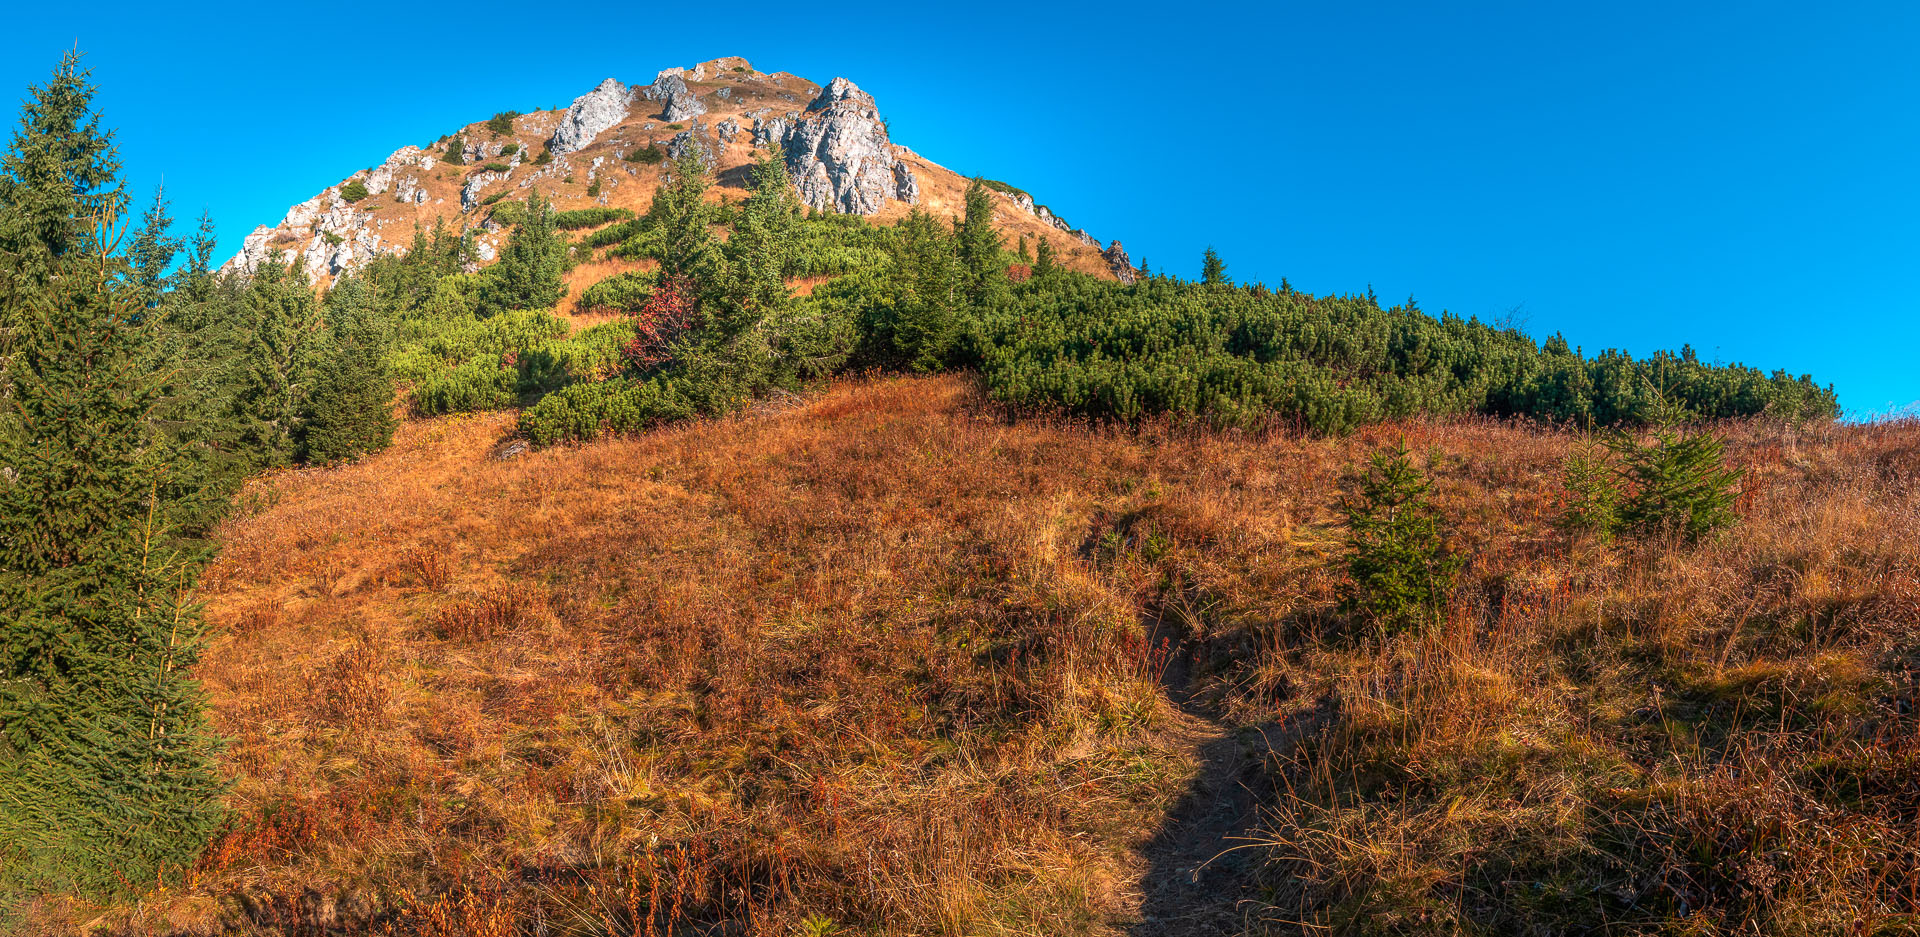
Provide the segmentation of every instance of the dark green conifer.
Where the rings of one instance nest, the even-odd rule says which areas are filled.
[[[387,329],[373,289],[363,278],[349,276],[334,284],[323,305],[330,338],[309,401],[309,413],[303,429],[303,456],[308,463],[327,464],[379,451],[389,445],[397,422],[393,414],[394,382],[386,364]]]
[[[141,225],[129,246],[127,254],[131,269],[131,277],[140,304],[148,308],[157,306],[166,283],[167,270],[180,248],[179,242],[170,236],[172,220],[167,213],[168,206],[163,187],[156,187],[153,199],[143,215]]]
[[[1004,266],[1001,259],[1002,239],[993,226],[992,199],[989,188],[977,176],[970,183],[965,193],[965,215],[956,225],[955,238],[965,280],[965,291],[969,299],[977,302],[985,295],[994,281],[1004,279]]]
[[[99,233],[77,233],[72,248],[49,254],[46,281],[32,291],[9,296],[11,318],[20,326],[12,360],[1,379],[7,419],[0,421],[0,462],[9,468],[0,490],[0,888],[108,890],[146,885],[192,861],[220,821],[220,782],[210,760],[218,745],[205,724],[199,690],[189,674],[203,641],[197,610],[183,600],[193,581],[193,566],[175,550],[162,497],[181,461],[176,443],[154,425],[164,377],[150,371],[157,317],[143,314],[123,259],[110,254],[113,200],[92,201]],[[48,226],[74,234],[78,226]]]
[[[237,381],[236,403],[238,430],[255,467],[288,465],[297,453],[300,417],[305,411],[317,368],[324,324],[315,295],[303,269],[291,266],[275,253],[256,271],[243,296],[244,337],[244,363]]]
[[[1048,237],[1041,235],[1036,251],[1036,259],[1033,272],[1036,277],[1044,277],[1054,272],[1057,267],[1053,248]]]
[[[1438,512],[1430,501],[1431,483],[1415,465],[1404,442],[1372,455],[1354,494],[1339,503],[1348,521],[1347,581],[1343,606],[1371,623],[1384,634],[1426,629],[1441,622],[1462,560],[1445,541]]]
[[[488,270],[487,305],[492,310],[552,308],[565,295],[564,278],[568,247],[554,220],[551,204],[535,189],[525,202],[525,218],[516,226],[496,265]]]
[[[1211,245],[1204,250],[1201,283],[1209,285],[1224,285],[1228,283],[1226,275],[1226,265]]]

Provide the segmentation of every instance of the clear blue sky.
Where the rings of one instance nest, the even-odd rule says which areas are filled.
[[[1618,346],[1639,354],[1691,342],[1705,357],[1814,374],[1857,416],[1920,401],[1920,62],[1920,3],[1444,3],[1104,4],[1068,10],[1037,3],[876,4],[522,3],[438,7],[387,3],[28,6],[10,11],[0,43],[0,84],[18,96],[76,42],[88,53],[133,186],[143,193],[164,176],[180,218],[212,210],[227,255],[246,232],[355,169],[499,110],[563,105],[607,76],[646,82],[658,68],[730,54],[821,82],[843,74],[875,94],[897,140],[958,171],[1011,181],[1102,238],[1118,238],[1157,269],[1195,276],[1203,247],[1215,245],[1238,280],[1290,281],[1313,292],[1364,292],[1497,320],[1513,311],[1536,338],[1558,330],[1589,352]]]

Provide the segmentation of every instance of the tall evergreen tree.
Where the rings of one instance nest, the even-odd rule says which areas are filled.
[[[961,237],[949,234],[932,216],[916,208],[898,226],[894,261],[904,288],[889,328],[891,342],[902,364],[919,371],[936,370],[948,363],[960,330],[960,311],[965,302],[970,272],[962,258]]]
[[[719,282],[723,261],[712,228],[714,210],[704,199],[711,184],[703,157],[695,146],[690,146],[667,166],[648,213],[647,222],[659,231],[661,275],[688,278],[701,285]]]
[[[105,889],[144,884],[191,861],[219,822],[221,785],[210,761],[217,744],[205,724],[199,690],[189,674],[202,643],[198,612],[182,598],[192,584],[192,566],[172,550],[162,496],[179,464],[178,448],[152,421],[163,378],[149,370],[157,317],[144,315],[123,259],[111,253],[112,199],[89,202],[101,233],[85,233],[74,223],[46,227],[74,235],[70,248],[46,254],[48,276],[36,289],[8,296],[10,317],[21,326],[0,396],[9,415],[0,428],[0,463],[9,467],[0,489],[0,887]]]
[[[348,277],[336,283],[326,297],[324,308],[330,338],[308,403],[309,414],[302,428],[303,458],[310,463],[323,464],[349,459],[386,448],[397,424],[393,414],[394,382],[386,364],[387,334],[385,319],[372,287],[360,277]]]
[[[550,308],[559,302],[565,292],[563,283],[568,247],[554,220],[551,204],[536,189],[527,197],[525,218],[515,229],[495,266],[488,271],[489,282],[485,293],[487,306],[493,310]]]
[[[143,215],[141,224],[126,253],[131,266],[131,278],[140,304],[148,308],[159,306],[161,293],[166,284],[167,270],[181,246],[170,234],[172,220],[169,215],[163,186],[157,186],[152,201]]]
[[[239,377],[236,397],[238,429],[256,468],[289,464],[297,452],[300,417],[305,411],[317,368],[323,325],[317,301],[303,269],[289,265],[276,252],[256,272],[243,297],[246,330],[243,374]]]
[[[1048,237],[1041,235],[1036,251],[1036,259],[1033,272],[1036,277],[1045,277],[1054,272],[1057,267],[1053,248]]]
[[[965,193],[965,214],[956,226],[956,241],[965,279],[966,294],[973,302],[981,300],[996,280],[1004,279],[1004,268],[1001,260],[1002,238],[992,225],[993,212],[990,191],[977,176],[970,183]]]
[[[725,316],[730,320],[719,324],[728,332],[739,332],[778,310],[788,302],[790,294],[783,278],[793,250],[793,235],[800,209],[782,151],[775,145],[752,164],[753,191],[743,204],[735,230],[727,245],[729,285]]]
[[[90,81],[90,70],[82,68],[80,52],[66,52],[47,83],[30,87],[18,126],[0,163],[0,303],[10,291],[32,292],[49,277],[62,256],[84,250],[94,231],[86,219],[121,215],[127,198],[118,177],[120,165],[110,131],[102,129],[91,102],[97,89]],[[26,303],[15,300],[8,308],[23,309]]]
[[[1228,283],[1226,275],[1226,265],[1211,245],[1204,250],[1201,282],[1208,285],[1224,285]]]

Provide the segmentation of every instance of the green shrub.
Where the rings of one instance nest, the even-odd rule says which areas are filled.
[[[501,201],[493,210],[489,216],[490,220],[503,225],[517,225],[522,223],[527,219],[525,202],[517,201]]]
[[[586,235],[582,240],[583,245],[589,247],[603,247],[624,242],[640,233],[645,226],[643,221],[637,219],[611,225]],[[590,211],[597,209],[586,209]]]
[[[464,165],[466,161],[464,155],[465,139],[463,134],[455,134],[447,144],[443,152],[444,161],[453,165]]]
[[[590,182],[587,188],[586,193],[589,198],[596,198],[600,195],[601,189],[601,183],[597,178]]]
[[[543,166],[552,162],[553,157],[551,151],[550,146],[543,146],[542,150],[534,160],[535,165],[539,165]]]
[[[494,205],[504,199],[509,194],[509,190],[502,190],[486,197],[479,203],[482,207]]]
[[[570,385],[546,396],[521,414],[518,430],[538,447],[566,441],[587,441],[603,436],[635,433],[666,423],[702,416],[703,409],[696,397],[685,392],[684,382],[658,376],[642,382],[626,376],[601,382]]]
[[[1348,524],[1343,607],[1372,624],[1382,635],[1425,630],[1442,622],[1462,560],[1447,544],[1441,531],[1441,518],[1429,500],[1431,484],[1415,466],[1403,442],[1373,455],[1357,483],[1357,492],[1339,502]]]
[[[510,171],[510,166],[505,163],[495,161],[484,164],[481,168],[486,172],[505,173]]]
[[[497,113],[487,121],[487,127],[494,136],[504,136],[514,132],[514,119],[521,115],[519,111],[510,111]]]
[[[664,149],[652,143],[645,147],[632,149],[625,155],[624,160],[650,165],[654,165],[664,162],[666,155]]]
[[[503,146],[501,152],[502,155],[510,156],[520,151],[520,144],[516,143],[508,143]]]
[[[339,197],[346,202],[353,203],[367,198],[370,193],[362,182],[358,180],[353,180],[340,187]]]
[[[978,180],[988,188],[1010,195],[1017,195],[1031,197],[1025,190],[997,180],[982,178]]]
[[[513,405],[517,398],[518,375],[515,370],[502,366],[498,360],[473,359],[451,368],[435,372],[413,389],[412,406],[415,413],[424,416],[480,410],[500,409]]]
[[[655,274],[645,271],[630,271],[604,279],[588,288],[581,296],[579,303],[580,309],[608,312],[635,312],[642,308],[651,293],[655,280]]]
[[[626,221],[634,218],[634,213],[629,209],[598,206],[555,213],[554,222],[557,227],[563,230],[576,230],[619,221]]]
[[[684,129],[683,125],[679,123],[672,123],[667,125],[668,129],[679,131]]]
[[[320,235],[326,244],[336,247],[344,243],[344,238],[334,232],[323,230]]]

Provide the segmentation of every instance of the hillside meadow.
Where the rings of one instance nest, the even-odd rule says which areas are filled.
[[[389,449],[354,465],[272,472],[245,487],[199,595],[216,633],[199,670],[225,750],[232,819],[184,884],[111,908],[49,897],[28,909],[28,932],[529,934],[1894,933],[1920,921],[1915,626],[1920,617],[1920,426],[1718,423],[1743,479],[1737,528],[1705,543],[1598,544],[1557,534],[1562,462],[1577,435],[1484,418],[1387,422],[1341,438],[1217,431],[1150,420],[1128,429],[1005,415],[970,374],[845,380],[720,419],[500,459],[515,422],[511,412],[408,421]],[[1403,439],[1432,477],[1451,541],[1470,558],[1441,629],[1388,641],[1357,632],[1337,605],[1343,535],[1335,501],[1367,454]],[[1184,887],[1186,834],[1219,836],[1221,877]],[[1195,803],[1232,787],[1249,802],[1244,819],[1188,825]]]

